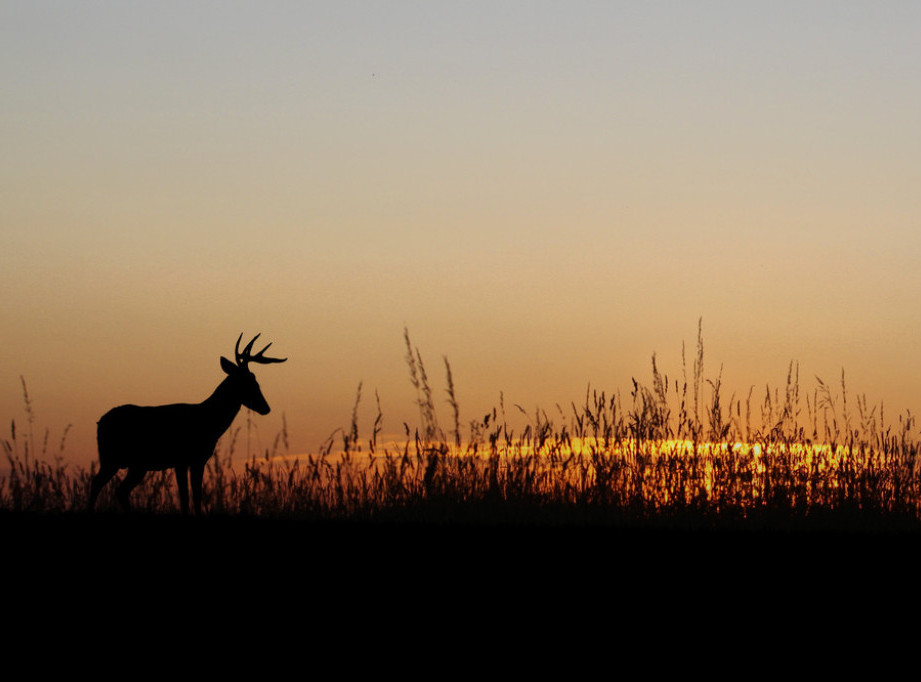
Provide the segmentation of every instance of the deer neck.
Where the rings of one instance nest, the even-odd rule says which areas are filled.
[[[231,385],[231,378],[227,377],[201,405],[205,409],[220,435],[227,430],[241,408],[241,403]]]

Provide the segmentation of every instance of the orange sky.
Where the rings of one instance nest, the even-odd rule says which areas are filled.
[[[258,420],[262,444],[269,445],[286,414],[293,452],[313,450],[337,427],[348,424],[357,384],[364,382],[363,427],[369,433],[378,389],[388,434],[416,421],[401,335],[407,325],[438,391],[445,387],[442,355],[451,360],[463,421],[483,415],[500,397],[530,409],[578,400],[588,384],[628,393],[631,377],[648,382],[652,351],[670,376],[679,374],[681,342],[692,348],[703,317],[708,369],[738,391],[784,381],[789,360],[798,360],[806,387],[815,375],[836,383],[844,366],[850,388],[896,411],[921,405],[919,293],[921,137],[921,6],[908,2],[481,3],[48,3],[7,3],[0,7],[0,119],[4,151],[0,161],[0,320],[7,357],[0,370],[0,417],[24,421],[20,376],[27,380],[39,427],[57,435],[71,423],[67,456],[81,464],[94,457],[94,421],[114,404],[201,401],[222,378],[218,356],[231,354],[236,335],[262,333],[289,362],[255,370],[274,413]]]

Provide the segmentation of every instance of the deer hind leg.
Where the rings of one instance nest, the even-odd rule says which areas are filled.
[[[192,494],[196,515],[200,516],[202,512],[201,501],[202,503],[202,482],[204,471],[204,464],[193,464],[191,474]]]
[[[143,480],[146,470],[136,467],[128,468],[128,472],[124,479],[118,486],[116,490],[116,497],[122,506],[126,511],[130,511],[130,492]]]
[[[182,466],[177,466],[175,469],[175,474],[180,502],[181,508],[183,515],[188,515],[189,511],[188,473],[188,467]]]
[[[102,489],[112,478],[116,473],[118,469],[116,468],[102,467],[98,473],[92,479],[90,495],[88,503],[88,510],[93,511],[98,496]]]

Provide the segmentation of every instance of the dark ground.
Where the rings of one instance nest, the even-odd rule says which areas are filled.
[[[485,651],[517,652],[575,659],[634,655],[643,645],[645,665],[658,665],[647,651],[674,640],[693,652],[686,661],[670,650],[668,663],[683,669],[714,657],[705,667],[720,666],[730,647],[750,665],[806,642],[814,651],[826,637],[836,642],[838,660],[848,652],[848,642],[916,618],[921,564],[921,532],[884,530],[765,529],[573,524],[569,525],[317,522],[230,517],[183,518],[179,516],[108,512],[94,514],[0,514],[0,532],[3,538],[0,577],[8,654],[26,640],[90,651],[144,651],[141,661],[169,662],[177,643],[194,650],[204,665],[235,660],[233,656],[333,657],[339,669],[379,669],[393,650],[400,653],[389,663],[401,670],[418,656],[438,659],[441,673]]]
[[[0,514],[0,603],[8,661],[17,660],[28,647],[37,648],[39,668],[62,661],[71,671],[95,664],[121,675],[126,660],[136,674],[152,666],[170,668],[180,653],[183,670],[196,666],[216,676],[256,662],[260,679],[291,675],[293,660],[303,666],[295,674],[314,677],[320,660],[343,678],[394,675],[443,679],[449,670],[508,670],[515,679],[525,676],[524,660],[541,680],[551,659],[584,666],[556,671],[566,679],[596,676],[600,664],[613,676],[645,670],[683,675],[753,672],[767,667],[828,672],[830,664],[849,667],[854,657],[876,657],[887,662],[913,652],[921,589],[921,532],[888,528],[864,518],[858,529],[829,529],[830,522],[789,524],[783,529],[741,526],[713,528],[703,522],[646,524],[394,523],[318,522],[256,518],[131,514]]]
[[[181,583],[189,576],[206,584],[289,581],[366,585],[387,581],[423,585],[444,580],[535,582],[560,576],[579,576],[587,582],[620,578],[640,583],[654,579],[717,579],[733,582],[744,576],[762,579],[797,575],[813,581],[857,572],[897,574],[903,567],[921,568],[921,531],[887,524],[881,519],[843,528],[816,521],[788,522],[779,529],[756,523],[708,524],[704,521],[541,524],[469,522],[465,523],[309,521],[244,517],[189,517],[112,512],[89,514],[29,514],[0,512],[4,573],[34,584],[82,581],[90,584]]]

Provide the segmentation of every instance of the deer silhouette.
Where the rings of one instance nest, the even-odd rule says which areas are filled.
[[[271,412],[253,373],[246,367],[250,363],[267,364],[284,362],[287,358],[278,359],[264,356],[271,343],[253,356],[252,349],[259,333],[240,351],[241,334],[235,345],[235,363],[222,356],[219,363],[227,376],[207,399],[197,404],[175,404],[156,406],[123,405],[114,408],[101,417],[97,425],[97,441],[100,467],[92,482],[88,508],[92,510],[100,491],[120,469],[128,469],[126,476],[116,489],[116,497],[125,510],[130,510],[130,492],[141,482],[148,471],[174,469],[183,514],[189,513],[188,476],[191,469],[192,492],[196,515],[201,513],[202,479],[206,463],[213,454],[218,440],[231,424],[243,405],[263,416]]]

